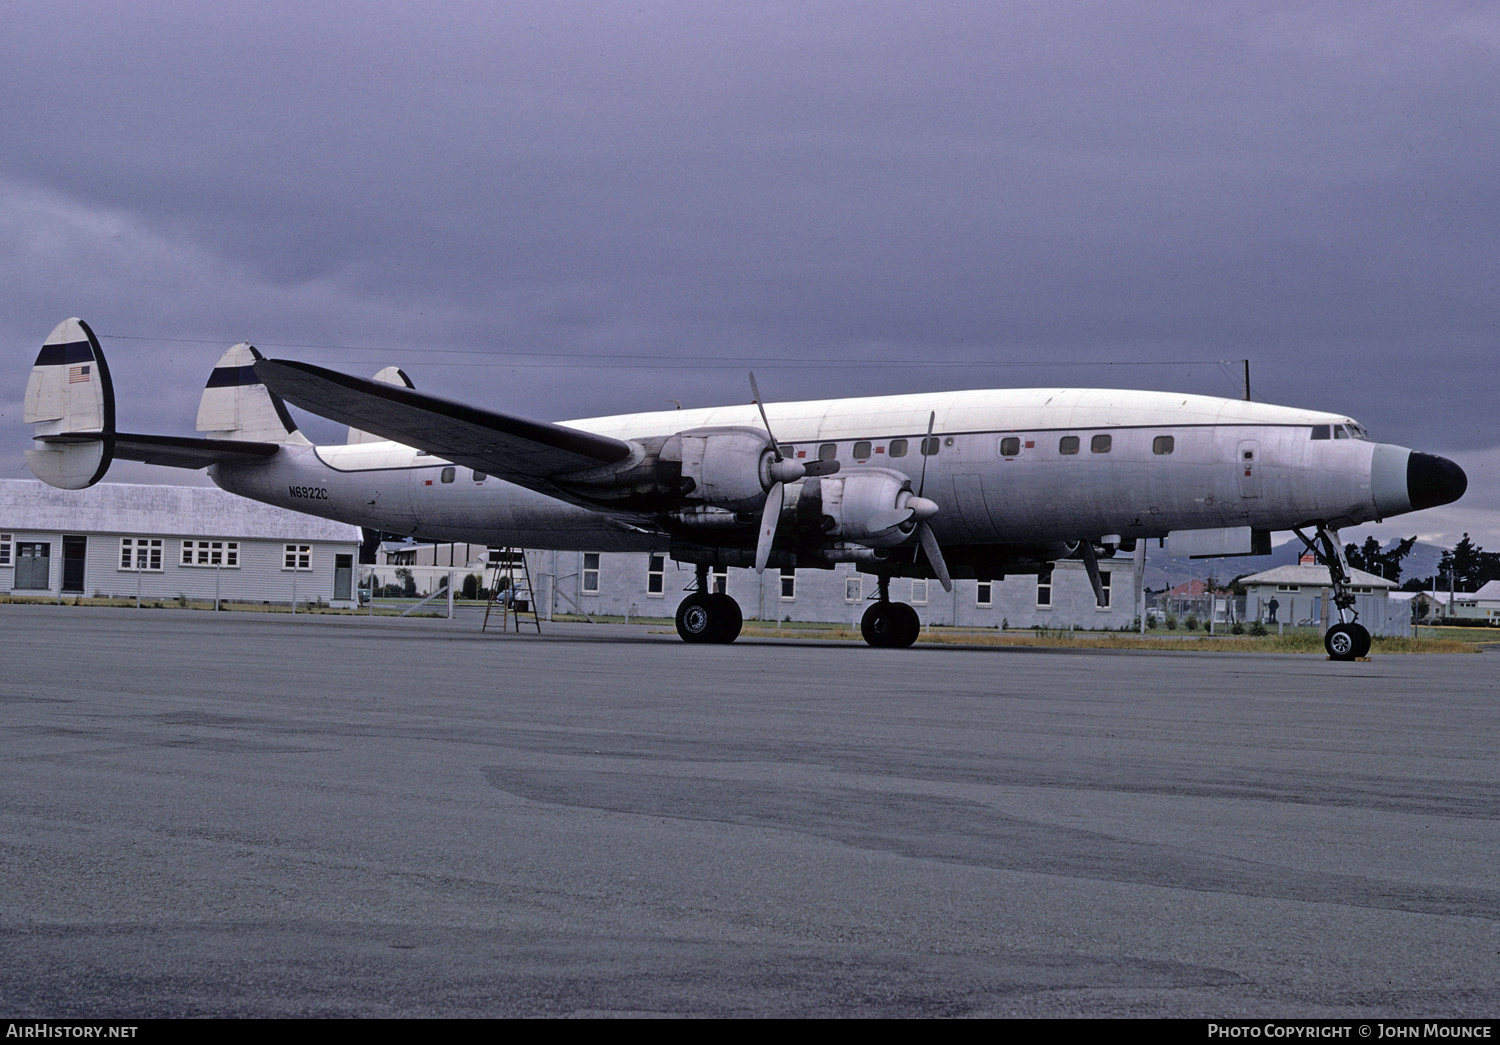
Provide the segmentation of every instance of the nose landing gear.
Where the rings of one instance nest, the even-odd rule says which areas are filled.
[[[1357,623],[1358,612],[1354,610],[1355,598],[1351,590],[1348,567],[1336,532],[1319,523],[1314,538],[1310,539],[1299,529],[1292,530],[1310,551],[1322,558],[1329,569],[1334,605],[1340,621],[1325,632],[1325,648],[1331,660],[1352,661],[1368,655],[1371,645],[1371,636],[1365,627]]]

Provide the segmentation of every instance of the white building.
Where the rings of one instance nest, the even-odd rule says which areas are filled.
[[[1331,575],[1327,566],[1316,564],[1311,555],[1303,555],[1300,564],[1279,567],[1242,578],[1246,591],[1246,619],[1271,623],[1271,602],[1275,602],[1276,622],[1288,625],[1314,625],[1325,627],[1338,619],[1331,614]],[[1409,634],[1410,605],[1387,598],[1396,583],[1351,567],[1350,581],[1358,619],[1371,633],[1380,635]]]
[[[181,598],[266,603],[319,602],[338,607],[354,607],[354,580],[361,535],[359,528],[240,498],[216,488],[105,484],[78,491],[61,490],[33,480],[0,480],[0,592],[18,595],[68,595],[140,598],[155,601]]]

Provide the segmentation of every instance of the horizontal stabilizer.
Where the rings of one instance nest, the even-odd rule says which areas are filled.
[[[269,389],[292,404],[319,415],[522,485],[533,486],[555,477],[600,468],[626,459],[632,452],[631,444],[614,438],[476,408],[403,387],[351,376],[304,363],[280,360],[260,360],[254,368]]]
[[[251,463],[264,460],[276,454],[280,444],[274,443],[141,434],[116,433],[113,437],[113,457],[156,465],[193,469],[200,469],[217,463]],[[75,433],[40,437],[37,441],[44,444],[48,451],[97,449],[104,440],[101,434]]]

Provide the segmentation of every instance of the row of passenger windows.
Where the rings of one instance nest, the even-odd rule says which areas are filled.
[[[870,440],[853,443],[851,456],[858,461],[882,454],[892,458],[905,457],[909,451],[909,442],[905,439],[894,439],[886,446],[876,446]],[[1020,436],[1007,436],[1000,439],[997,450],[1001,457],[1016,457],[1022,452],[1023,444]],[[952,438],[930,437],[919,441],[920,452],[926,456],[938,455],[942,445],[952,445]],[[1102,433],[1090,437],[1089,447],[1090,453],[1101,454],[1112,452],[1112,434]],[[1059,438],[1058,451],[1061,455],[1077,455],[1082,445],[1079,435],[1067,435]],[[1175,437],[1167,435],[1153,437],[1152,452],[1157,455],[1166,455],[1175,452]],[[817,460],[832,460],[838,458],[838,443],[820,443],[817,450]],[[807,457],[808,450],[798,451],[794,446],[782,444],[779,448],[783,456],[794,459]],[[1034,449],[1035,440],[1025,440],[1024,449]]]

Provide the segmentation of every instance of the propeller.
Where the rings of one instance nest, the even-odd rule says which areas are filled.
[[[1104,601],[1104,593],[1102,581],[1092,540],[1086,538],[1080,542],[1082,557],[1086,572],[1096,595],[1096,604],[1103,605]]]
[[[773,458],[768,470],[771,484],[762,514],[756,550],[755,567],[757,573],[763,573],[769,558],[784,501],[784,485],[813,473],[813,469],[798,462],[789,460],[784,457],[770,427],[755,377],[752,371],[749,376],[753,396],[769,438]],[[837,469],[837,462],[819,462],[819,464],[833,463],[833,469],[818,469],[816,474],[830,474]]]
[[[946,592],[952,592],[952,581],[937,540],[927,520],[938,512],[940,506],[922,496],[925,486],[925,475],[935,420],[935,411],[930,413],[927,434],[922,444],[923,460],[916,497],[910,499],[906,504],[915,510],[913,516],[917,521],[917,535],[922,548],[938,580]]]

